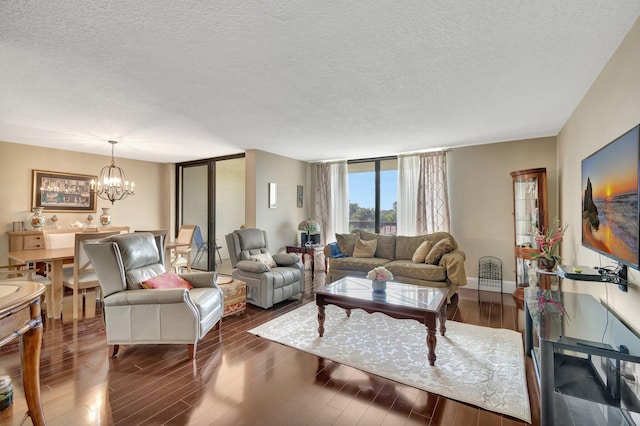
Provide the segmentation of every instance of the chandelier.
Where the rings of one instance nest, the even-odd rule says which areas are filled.
[[[121,200],[130,195],[134,195],[134,182],[129,183],[123,169],[115,165],[114,156],[114,148],[118,141],[109,140],[108,142],[112,145],[112,155],[111,164],[102,168],[97,182],[91,180],[91,191],[102,199],[111,201],[112,205],[117,200]]]

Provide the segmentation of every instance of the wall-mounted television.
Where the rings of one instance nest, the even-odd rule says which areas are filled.
[[[582,161],[582,245],[616,261],[639,270],[640,259],[639,243],[640,239],[639,212],[640,193],[639,189],[640,125],[628,131]]]

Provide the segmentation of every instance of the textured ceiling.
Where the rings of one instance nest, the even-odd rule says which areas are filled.
[[[110,155],[109,139],[119,140],[115,156],[161,162],[178,162],[259,149],[306,161],[366,157],[552,135],[556,135],[640,14],[640,0],[447,1],[443,0],[373,1],[314,0],[192,1],[159,0],[134,2],[121,0],[99,1],[1,0],[0,9],[0,140]]]

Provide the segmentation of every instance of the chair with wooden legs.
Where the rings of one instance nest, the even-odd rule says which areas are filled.
[[[96,296],[89,298],[87,294],[87,289],[97,289],[99,292],[100,284],[90,260],[85,251],[85,245],[91,243],[97,242],[104,238],[114,235],[120,234],[120,231],[84,232],[75,234],[74,257],[73,269],[66,269],[63,275],[63,286],[73,289],[73,318],[79,318],[80,305],[79,292],[82,291],[86,310],[90,298],[95,304]]]
[[[170,267],[172,269],[177,273],[178,273],[185,269],[189,272],[191,272],[191,253],[196,226],[192,225],[181,225],[176,241],[178,244],[182,244],[173,249]]]

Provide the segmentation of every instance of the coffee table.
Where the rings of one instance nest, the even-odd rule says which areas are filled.
[[[394,318],[403,319],[414,319],[424,324],[427,329],[426,341],[428,352],[427,357],[431,366],[435,365],[436,329],[436,317],[438,317],[441,335],[444,336],[446,331],[446,301],[448,290],[395,282],[387,282],[386,292],[382,293],[372,292],[371,280],[362,278],[350,277],[344,277],[316,291],[316,303],[318,307],[318,331],[320,338],[324,335],[325,305],[332,304],[338,306],[346,310],[347,317],[350,317],[351,309],[362,309],[369,313],[379,312]]]

